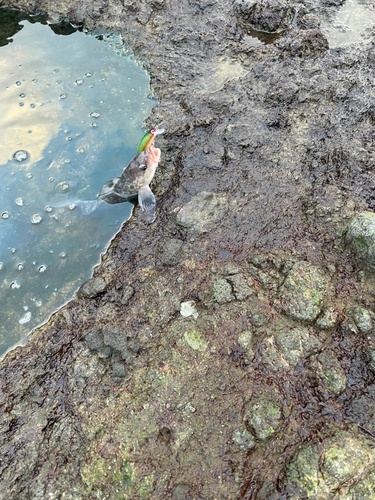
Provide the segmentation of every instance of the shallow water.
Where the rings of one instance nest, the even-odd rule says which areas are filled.
[[[375,6],[370,2],[363,0],[347,0],[338,10],[333,21],[322,23],[322,29],[328,40],[330,48],[335,48],[356,43],[367,43],[371,41],[373,37],[375,28]]]
[[[20,22],[18,34],[9,33],[3,26],[9,12],[0,8],[0,44],[12,34],[13,41],[0,48],[0,211],[0,355],[13,345],[21,341],[32,329],[46,320],[52,312],[69,300],[83,281],[89,277],[111,239],[131,213],[131,204],[109,205],[104,203],[90,215],[83,215],[79,202],[83,200],[94,200],[102,184],[118,175],[136,152],[138,143],[143,134],[141,125],[156,102],[147,97],[149,89],[149,76],[129,57],[124,55],[121,39],[116,36],[97,38],[77,31],[67,36],[58,36],[47,26],[27,19]]]

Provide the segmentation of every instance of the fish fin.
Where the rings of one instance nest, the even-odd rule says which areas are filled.
[[[78,205],[83,215],[88,215],[95,211],[98,207],[104,201],[100,200],[95,200],[91,201],[84,201],[78,202]]]
[[[147,218],[149,224],[155,220],[155,214],[156,204],[155,197],[148,185],[139,189],[138,194],[138,201],[140,206],[142,210],[147,212]]]
[[[108,181],[102,186],[98,195],[98,198],[102,198],[113,192],[114,187],[115,187],[119,180],[119,178],[116,178],[109,181]]]

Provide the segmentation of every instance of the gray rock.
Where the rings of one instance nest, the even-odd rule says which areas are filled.
[[[257,438],[262,440],[266,439],[276,432],[280,424],[281,418],[281,410],[279,405],[275,401],[264,398],[260,398],[255,400],[252,400],[245,410],[245,421],[248,428],[255,436]]]
[[[244,428],[241,428],[233,433],[232,438],[233,443],[241,450],[243,451],[247,451],[251,449],[255,446],[255,440],[253,436]]]
[[[125,305],[126,304],[128,303],[130,299],[134,294],[134,289],[130,286],[126,286],[123,291],[121,299],[121,304]]]
[[[313,445],[305,446],[298,450],[296,454],[292,458],[286,468],[287,488],[298,495],[299,498],[310,498],[317,492],[319,485],[319,464],[321,455],[323,451],[323,447],[319,444],[317,445]]]
[[[309,356],[318,350],[321,346],[321,342],[314,335],[310,334],[308,329],[302,327],[293,329],[279,331],[274,335],[275,341],[275,345],[289,362],[290,364],[295,366],[298,362],[300,358]]]
[[[251,278],[244,277],[242,274],[234,274],[226,278],[228,282],[232,285],[232,289],[235,296],[237,300],[244,300],[253,294],[253,291],[251,287],[253,283],[252,282]]]
[[[104,279],[100,277],[96,277],[90,279],[83,284],[77,292],[77,298],[93,298],[104,292],[106,289],[107,285]]]
[[[125,359],[129,356],[128,347],[127,336],[125,332],[119,328],[107,326],[103,328],[103,336],[104,344],[120,352],[121,356]]]
[[[322,311],[321,315],[317,318],[316,323],[317,326],[322,329],[325,330],[333,329],[337,324],[338,320],[338,313],[332,307],[328,307]]]
[[[113,376],[117,378],[124,378],[125,376],[125,367],[123,363],[117,362],[113,364],[112,368]]]
[[[315,369],[322,379],[326,387],[336,395],[340,394],[344,391],[346,387],[347,381],[345,373],[336,357],[334,355],[332,351],[328,350],[321,353],[317,358],[320,365],[315,365]]]
[[[329,446],[326,450],[321,469],[325,482],[332,488],[336,488],[363,471],[369,461],[368,453],[364,450],[360,442],[349,434],[342,432],[329,442]]]
[[[182,251],[183,245],[183,241],[176,239],[170,238],[166,238],[159,247],[157,251],[156,260],[156,264],[159,266],[174,266],[178,264]]]
[[[190,233],[194,233],[201,234],[209,231],[211,224],[218,219],[222,211],[225,202],[224,198],[217,195],[215,193],[201,192],[193,197],[177,214],[177,224],[183,229]]]
[[[328,288],[327,281],[320,271],[315,267],[310,265],[306,262],[299,262],[293,266],[292,270],[288,274],[281,289],[281,298],[283,308],[287,315],[294,319],[307,322],[311,322],[315,320],[320,313],[323,307],[323,300]]]
[[[277,372],[288,369],[289,365],[287,361],[275,347],[273,339],[267,337],[262,343],[260,347],[260,353],[262,362],[264,363],[271,372]]]
[[[214,282],[212,290],[213,298],[216,303],[222,304],[230,302],[236,299],[235,298],[232,292],[232,287],[230,283],[225,279],[219,279]]]
[[[354,252],[359,262],[365,266],[368,271],[375,272],[375,213],[366,211],[361,213],[351,222],[346,235],[346,243]]]
[[[372,319],[369,311],[363,308],[359,307],[354,310],[353,315],[354,320],[356,325],[361,333],[369,333],[372,329]]]
[[[370,500],[375,498],[375,472],[372,468],[372,470],[368,471],[366,475],[351,487],[349,491],[350,493],[350,499],[357,500],[365,500],[369,499]]]
[[[236,5],[240,23],[244,28],[248,27],[255,28],[256,30],[268,32],[276,32],[285,29],[290,26],[294,15],[294,8],[292,8],[288,0],[237,0]]]

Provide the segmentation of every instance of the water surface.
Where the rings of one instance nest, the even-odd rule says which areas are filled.
[[[138,143],[143,134],[141,126],[155,102],[148,97],[149,77],[130,57],[126,56],[119,36],[95,37],[76,31],[66,36],[56,35],[48,26],[26,19],[19,22],[19,30],[6,29],[4,19],[10,12],[0,8],[0,33],[0,68],[0,355],[17,342],[22,341],[31,329],[45,321],[54,310],[69,300],[83,281],[89,277],[110,240],[130,214],[132,204],[108,205],[104,203],[90,215],[84,215],[79,206],[81,200],[94,200],[102,184],[118,175],[136,152]]]

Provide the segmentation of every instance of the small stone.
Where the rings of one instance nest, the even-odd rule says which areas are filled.
[[[244,331],[239,335],[238,340],[239,345],[244,349],[247,350],[252,347],[251,346],[252,336],[252,332],[250,331]]]
[[[372,329],[372,321],[370,313],[366,309],[359,307],[354,310],[354,311],[353,315],[355,323],[361,333],[369,333]]]
[[[219,279],[214,282],[212,290],[213,298],[216,303],[222,304],[230,302],[236,299],[235,298],[232,292],[232,288],[229,282],[225,279]]]
[[[168,266],[172,267],[178,264],[180,259],[183,247],[183,241],[176,239],[170,238],[166,238],[159,247],[157,251],[156,258],[157,265],[162,266]]]
[[[130,286],[126,286],[123,291],[121,299],[121,304],[125,305],[126,304],[128,303],[130,299],[134,294],[134,289]]]
[[[235,296],[237,300],[245,300],[253,294],[253,290],[250,288],[253,284],[251,278],[247,278],[240,274],[234,274],[236,275],[227,276],[226,280],[232,285],[232,289]]]
[[[368,271],[375,272],[375,213],[366,211],[359,214],[351,223],[348,229],[345,240],[347,245],[353,250],[359,262],[365,266]]]
[[[263,440],[266,439],[276,432],[280,424],[281,418],[281,410],[279,405],[273,400],[263,398],[259,398],[247,405],[245,412],[245,419],[247,428],[254,434],[256,438]]]
[[[184,206],[180,210],[177,215],[177,225],[178,225],[189,233],[196,233],[201,234],[209,231],[210,227],[220,216],[225,202],[225,199],[214,193],[201,192],[195,196]]]
[[[287,473],[286,472],[288,490],[289,489],[297,492],[299,498],[312,498],[315,493],[317,492],[319,484],[319,467],[320,457],[323,451],[323,447],[319,444],[314,446],[305,446],[298,450],[297,452],[286,467]]]
[[[233,433],[232,438],[233,443],[235,443],[239,449],[243,451],[247,451],[251,449],[255,446],[255,440],[253,436],[244,428],[241,428]]]
[[[322,329],[325,330],[333,329],[337,324],[338,320],[338,313],[332,307],[328,307],[322,311],[321,315],[317,318],[316,323],[317,326]]]
[[[100,277],[96,277],[90,279],[83,284],[80,288],[77,293],[77,298],[93,298],[100,294],[104,292],[107,286],[107,285],[104,279]]]
[[[310,334],[308,329],[304,327],[280,331],[274,334],[275,340],[275,345],[289,362],[291,365],[295,366],[302,357],[306,357],[318,351],[321,346],[320,342],[314,335]]]
[[[281,290],[281,297],[282,303],[285,313],[293,319],[308,322],[314,321],[320,313],[323,307],[323,300],[328,288],[327,282],[321,271],[305,262],[300,262],[295,264],[287,276]]]
[[[261,360],[267,367],[271,372],[277,372],[289,369],[289,365],[287,361],[282,356],[280,352],[275,347],[273,339],[267,337],[262,343],[260,347]]]
[[[326,350],[328,351],[324,351],[316,358],[320,365],[313,364],[313,368],[320,376],[322,380],[326,387],[336,395],[340,395],[346,388],[347,380],[345,373],[341,366],[339,362],[331,350]]]
[[[186,342],[193,350],[203,352],[207,349],[208,345],[208,344],[204,339],[202,335],[199,331],[193,330],[194,331],[189,331],[184,333],[184,338]]]
[[[117,362],[113,364],[112,368],[112,372],[114,377],[123,378],[125,377],[125,367],[123,363]]]

